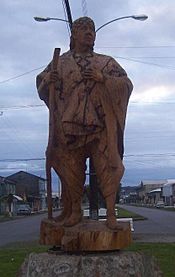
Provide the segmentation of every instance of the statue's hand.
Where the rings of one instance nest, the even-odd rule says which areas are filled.
[[[54,83],[58,81],[59,77],[58,72],[56,71],[51,71],[49,72],[45,75],[44,80],[48,86],[50,83]]]
[[[94,68],[90,68],[85,70],[83,75],[84,79],[91,79],[97,82],[102,82],[104,81],[104,77],[101,71],[95,68],[93,69]]]

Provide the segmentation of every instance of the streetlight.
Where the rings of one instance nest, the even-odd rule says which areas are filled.
[[[38,16],[34,17],[34,20],[40,22],[45,22],[51,20],[55,20],[59,21],[68,22],[69,24],[69,21],[64,19],[57,18],[53,17],[36,17]]]
[[[97,28],[96,32],[97,32],[104,27],[109,24],[116,21],[124,19],[131,18],[137,20],[143,21],[147,19],[149,17],[146,15],[132,15],[128,16],[125,16],[114,19],[102,25],[98,28]]]
[[[96,29],[96,33],[97,32],[101,29],[109,24],[119,20],[130,18],[141,21],[145,21],[148,17],[147,15],[129,15],[131,16],[127,16],[119,17],[108,22],[107,22],[99,27],[99,28]],[[54,17],[34,17],[34,21],[35,20],[39,22],[44,22],[52,20],[67,22],[69,23],[69,21],[67,20],[62,19]]]

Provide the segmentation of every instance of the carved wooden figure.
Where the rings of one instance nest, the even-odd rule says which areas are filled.
[[[85,179],[86,159],[90,157],[93,162],[99,183],[99,188],[103,195],[106,202],[107,212],[106,226],[111,230],[116,230],[121,229],[115,217],[115,204],[116,194],[122,177],[124,172],[124,167],[122,162],[123,150],[123,137],[128,101],[133,88],[132,84],[123,68],[111,57],[95,53],[93,49],[96,35],[94,23],[89,17],[82,17],[73,22],[70,46],[70,50],[59,57],[56,63],[56,68],[52,68],[54,59],[42,73],[37,76],[37,85],[39,96],[46,104],[50,110],[54,128],[52,136],[52,146],[47,149],[46,156],[51,148],[51,156],[49,153],[49,160],[50,164],[55,170],[59,176],[63,187],[63,213],[53,220],[60,222],[63,227],[71,227],[76,225],[82,221],[82,216],[81,203]],[[54,90],[54,103],[49,104],[53,90]]]

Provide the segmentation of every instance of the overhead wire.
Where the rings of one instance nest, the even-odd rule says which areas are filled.
[[[136,157],[160,157],[162,156],[175,157],[175,153],[173,152],[174,153],[167,152],[169,153],[164,152],[166,153],[151,153],[135,154],[128,154],[124,155],[125,158]],[[0,159],[0,162],[20,162],[25,161],[23,162],[36,161],[44,161],[45,159],[45,157],[39,157],[35,158],[22,158],[6,159]]]
[[[124,59],[126,60],[135,62],[149,65],[161,67],[167,69],[175,70],[175,67],[171,67],[173,66],[159,64],[148,62],[143,61],[132,58],[119,56],[113,56],[120,59]],[[1,84],[17,79],[33,72],[43,68],[47,66],[45,65],[44,65],[26,72],[20,74],[6,79],[1,81],[0,80],[0,84]],[[143,58],[143,59],[146,58],[175,58],[174,56],[172,57],[168,56],[170,57],[136,57],[140,59]]]
[[[31,70],[20,74],[9,78],[2,81],[0,81],[0,84],[5,83],[11,81],[15,79],[17,79],[31,73],[38,70],[43,68],[46,67],[45,65],[43,66],[41,66],[37,68]]]
[[[175,48],[175,45],[160,45],[158,46],[97,46],[94,48],[122,48],[120,49],[125,48],[134,48],[138,49],[136,48],[142,48],[140,49],[144,48],[148,48],[146,49],[153,48]]]
[[[66,8],[64,0],[62,0],[63,9],[64,13],[65,20],[68,20],[66,13]],[[71,35],[69,25],[68,21],[67,23],[66,21],[67,31],[68,29],[69,38]]]
[[[149,58],[157,58],[161,59],[170,58],[175,58],[174,56],[170,57],[153,57],[155,56],[149,57],[123,57],[119,56],[116,58],[119,58],[135,62],[151,65],[165,68],[173,70],[175,70],[175,68],[171,66],[167,66],[159,64],[141,61],[139,60],[134,59],[136,58],[142,59]],[[175,46],[171,46],[165,45],[163,46],[110,46],[104,47],[106,46],[100,47],[95,47],[98,48],[171,48],[175,47]],[[0,81],[0,84],[5,83],[10,81],[21,77],[26,75],[43,68],[45,67],[45,65],[39,67],[23,73],[7,79],[2,81]],[[148,157],[148,155],[152,157],[164,155],[174,157],[175,155],[174,153],[163,153],[161,154],[152,154],[130,155],[125,155],[125,158],[134,157]],[[8,107],[0,107],[0,109],[6,110],[11,109],[19,109],[28,108],[41,107],[45,107],[45,105],[37,105],[33,104],[31,105],[18,106]],[[43,160],[46,158],[37,158],[33,159],[25,159],[21,160],[21,158],[20,161],[36,161]],[[140,103],[136,101],[135,101],[131,103],[133,104]],[[167,102],[169,104],[175,104],[174,102]],[[151,104],[162,103],[160,102],[153,102],[155,103],[151,103]],[[19,159],[16,159],[16,162],[19,161]],[[1,161],[5,162],[5,160],[0,160],[1,163]],[[166,103],[165,102],[161,102],[164,103]],[[2,111],[1,114],[2,116]]]
[[[9,110],[18,110],[31,108],[46,107],[46,105],[42,104],[30,104],[26,105],[12,106],[0,106],[0,110],[2,114],[0,115],[2,115],[4,111]]]
[[[87,16],[88,14],[87,5],[87,1],[86,0],[82,0],[82,10],[83,16]]]
[[[154,66],[160,67],[166,69],[164,68],[171,70],[175,70],[175,67],[167,65],[166,66],[162,64],[160,64],[148,62],[143,61],[135,59],[122,57],[120,56],[113,56],[116,58],[125,60],[135,62],[149,65]]]

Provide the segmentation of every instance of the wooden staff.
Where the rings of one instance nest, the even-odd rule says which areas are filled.
[[[54,144],[54,132],[55,128],[54,123],[54,117],[55,97],[55,86],[54,82],[52,82],[49,87],[49,131],[48,144],[46,154],[46,168],[47,188],[47,194],[48,214],[48,219],[52,219],[52,180],[51,176],[52,160],[52,148]],[[51,65],[51,69],[52,71],[57,70],[57,68],[60,52],[60,48],[55,48]]]

